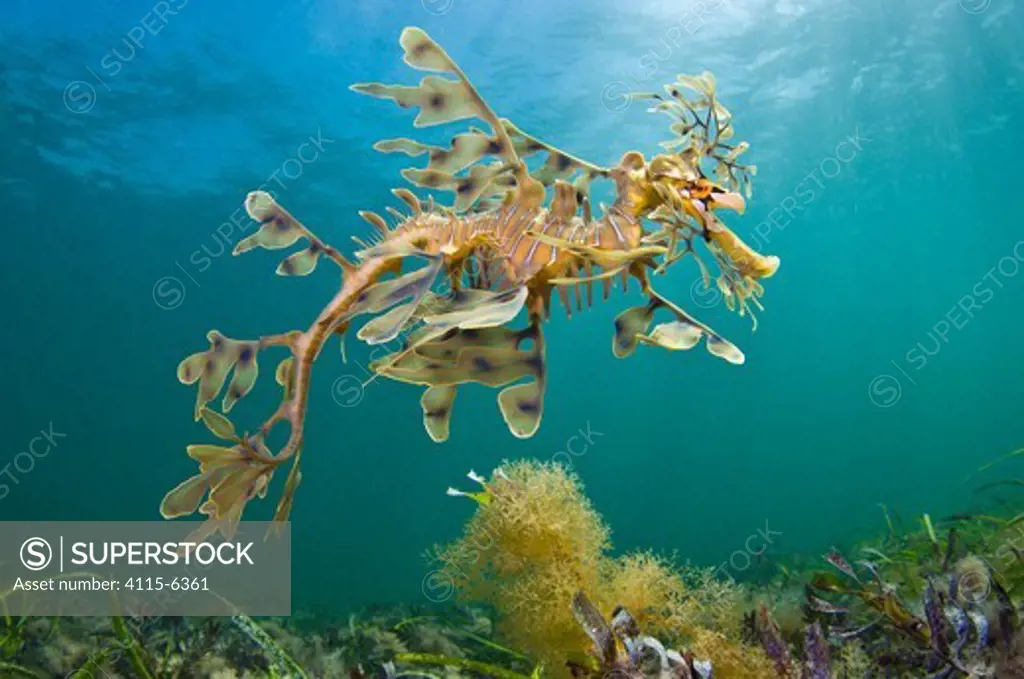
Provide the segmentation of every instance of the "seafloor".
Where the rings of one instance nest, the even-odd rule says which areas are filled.
[[[0,677],[172,679],[254,677],[490,677],[494,679],[632,677],[697,678],[796,677],[814,679],[865,677],[1024,677],[1024,632],[1021,628],[1024,516],[1010,501],[998,498],[994,512],[905,519],[881,506],[879,534],[822,555],[787,555],[748,572],[762,576],[744,581],[647,552],[614,555],[609,530],[572,473],[557,465],[520,462],[506,465],[465,495],[479,505],[459,541],[433,549],[427,556],[437,583],[451,586],[454,596],[443,604],[420,603],[376,608],[334,620],[297,614],[288,619],[214,618],[20,618],[6,614],[0,621]],[[985,484],[979,491],[1020,486],[1020,481],[1006,478]]]

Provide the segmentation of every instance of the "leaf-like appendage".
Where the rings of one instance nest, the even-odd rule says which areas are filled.
[[[194,354],[183,360],[178,366],[177,373],[179,381],[186,384],[192,384],[199,380],[195,410],[195,420],[200,419],[207,404],[215,398],[222,390],[228,374],[234,369],[235,375],[224,399],[222,410],[228,413],[235,402],[243,397],[251,390],[257,375],[256,357],[259,347],[259,343],[232,340],[224,336],[214,329],[206,335],[212,346],[207,351]]]
[[[405,303],[393,307],[382,314],[371,319],[363,325],[357,333],[357,339],[371,344],[378,343],[373,341],[377,337],[389,335],[395,327],[404,327],[410,320],[417,305],[415,302]]]
[[[194,353],[179,363],[177,370],[177,376],[180,382],[187,385],[193,384],[201,378],[203,371],[203,367],[206,363],[207,357],[207,351]]]
[[[208,489],[208,485],[205,475],[200,474],[189,478],[167,493],[161,502],[160,513],[166,519],[170,519],[190,515],[197,510]]]
[[[651,303],[643,306],[632,307],[620,313],[615,319],[614,323],[615,331],[612,344],[613,355],[618,358],[623,358],[632,354],[638,344],[638,339],[646,330],[653,319],[654,309]]]
[[[499,140],[479,131],[474,131],[455,135],[449,148],[425,144],[405,138],[382,140],[374,144],[374,149],[384,153],[399,152],[415,157],[425,153],[429,153],[429,163],[425,169],[446,174],[455,174],[476,163],[486,156],[495,156],[500,155],[502,148]]]
[[[204,407],[201,412],[201,419],[210,431],[217,437],[225,440],[238,441],[234,426],[228,418],[221,414],[208,408]]]
[[[424,425],[431,439],[435,442],[445,442],[449,436],[450,423],[452,407],[457,391],[455,386],[435,386],[427,389],[423,394],[420,401],[423,412]]]
[[[697,344],[704,333],[703,328],[684,321],[673,321],[657,325],[649,335],[642,335],[637,338],[644,343],[659,346],[669,350],[688,350]]]
[[[189,457],[200,463],[200,469],[204,472],[209,472],[219,468],[243,462],[246,458],[242,448],[238,446],[230,447],[231,448],[215,445],[203,444],[188,446],[187,451]]]
[[[297,458],[292,467],[286,480],[282,496],[276,509],[273,518],[274,522],[282,522],[288,520],[294,503],[294,494],[301,483],[302,477],[300,469],[300,462]]]
[[[497,292],[482,290],[464,290],[454,295],[452,299],[435,301],[428,315],[423,315],[421,320],[428,326],[440,327],[447,330],[456,327],[463,329],[479,329],[497,327],[514,320],[523,308],[529,292],[525,286]]]
[[[426,144],[407,138],[382,139],[373,145],[374,150],[384,153],[388,153],[399,152],[414,157],[421,155],[424,153],[444,150],[440,147]]]
[[[406,27],[400,37],[400,44],[404,51],[404,62],[415,68],[421,70],[448,72],[455,72],[456,68],[452,60],[443,49],[424,31],[416,27]]]
[[[511,433],[518,438],[528,438],[534,435],[539,427],[543,411],[544,390],[542,380],[535,380],[525,384],[510,386],[501,391],[498,396],[498,401],[501,412]]]
[[[443,262],[440,257],[428,256],[428,265],[397,278],[384,281],[365,288],[357,301],[350,308],[345,321],[366,313],[378,313],[410,298],[410,303],[400,306],[401,311],[394,310],[375,320],[360,330],[359,338],[369,344],[378,344],[390,341],[398,335],[411,319],[417,307],[429,292],[439,273]]]
[[[307,235],[303,226],[268,193],[263,191],[253,191],[246,196],[245,208],[250,218],[262,224],[261,228],[255,233],[236,244],[232,254],[237,255],[255,248],[278,249],[292,245],[300,238]]]
[[[283,400],[288,401],[294,396],[294,373],[295,361],[294,357],[290,357],[283,360],[278,366],[275,372],[275,381],[282,386],[284,393]]]
[[[421,110],[414,121],[414,127],[425,127],[480,116],[479,104],[472,96],[463,82],[438,76],[426,76],[415,86],[387,85],[380,83],[366,83],[351,85],[350,90],[379,98],[393,99],[402,108],[417,107]]]
[[[437,148],[431,151],[428,169],[437,170],[441,172],[456,173],[476,163],[488,155],[495,156],[500,155],[502,148],[498,140],[481,132],[471,132],[456,135],[453,139],[449,149]]]
[[[245,463],[239,465],[239,468],[226,475],[222,482],[212,489],[210,495],[210,501],[216,508],[214,518],[223,519],[230,515],[238,507],[251,497],[253,488],[257,481],[267,471],[262,467]]]
[[[248,394],[254,385],[258,376],[257,347],[254,343],[241,343],[238,352],[238,360],[236,361],[233,378],[224,397],[222,407],[225,412],[230,412],[236,402]]]
[[[279,218],[273,218],[262,225],[258,231],[238,242],[233,250],[233,254],[237,255],[259,247],[270,250],[284,248],[292,245],[305,235],[297,223]]]
[[[302,250],[291,255],[281,262],[276,271],[277,275],[298,276],[305,276],[310,274],[315,268],[322,253],[321,249],[315,246],[310,246],[309,248]]]
[[[737,365],[744,364],[745,358],[740,349],[706,325],[700,322],[676,305],[649,289],[648,293],[652,301],[646,306],[627,309],[616,317],[612,351],[619,358],[630,355],[638,342],[661,347],[673,351],[688,350],[697,344],[702,337],[706,338],[706,347],[711,354]],[[656,310],[665,307],[676,317],[675,321],[659,324],[650,333],[644,334]]]
[[[745,361],[745,356],[739,348],[724,338],[718,335],[708,335],[706,342],[708,351],[713,355],[723,359],[732,364],[737,365],[742,365]]]

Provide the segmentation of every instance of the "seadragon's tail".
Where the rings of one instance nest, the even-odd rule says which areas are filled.
[[[250,217],[262,224],[258,232],[236,245],[234,255],[256,248],[280,249],[305,240],[309,245],[281,262],[277,273],[284,275],[308,275],[324,256],[341,267],[344,276],[340,290],[307,330],[271,335],[248,341],[231,339],[214,330],[208,332],[209,348],[185,358],[178,366],[178,379],[185,384],[198,383],[195,418],[202,421],[225,445],[190,445],[187,454],[199,463],[199,473],[178,485],[166,495],[159,510],[166,519],[201,512],[211,518],[200,530],[202,539],[216,531],[231,536],[248,500],[265,495],[274,472],[287,462],[293,461],[274,519],[278,521],[288,520],[294,493],[301,480],[300,461],[312,366],[328,338],[335,334],[343,334],[353,316],[386,308],[405,298],[422,299],[437,271],[415,272],[385,284],[377,283],[382,275],[396,270],[396,255],[371,257],[355,265],[304,227],[265,192],[250,193],[245,204]],[[251,391],[259,375],[258,360],[261,352],[274,347],[285,347],[291,354],[277,365],[275,377],[283,392],[279,406],[255,433],[239,434],[226,415],[236,403]],[[276,454],[271,451],[265,441],[273,428],[284,421],[290,426],[288,441]],[[222,415],[208,406],[223,390]],[[229,372],[233,377],[224,391]]]

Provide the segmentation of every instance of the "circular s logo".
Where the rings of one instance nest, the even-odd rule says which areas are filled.
[[[898,380],[891,375],[886,374],[882,374],[875,377],[869,385],[868,391],[871,402],[875,405],[881,408],[888,408],[894,406],[900,400],[902,393],[902,388]]]
[[[433,570],[426,574],[423,579],[421,588],[424,595],[431,603],[440,603],[446,601],[451,598],[455,591],[456,587],[454,579],[451,575],[442,570]]]
[[[23,565],[28,569],[32,571],[39,571],[44,569],[49,565],[52,560],[52,550],[48,542],[42,538],[34,537],[26,540],[22,545],[20,551],[20,558]]]
[[[600,98],[602,105],[607,111],[615,113],[625,111],[631,106],[633,99],[633,93],[629,85],[622,81],[613,81],[606,84],[603,88],[601,92]]]
[[[722,293],[716,284],[708,288],[705,284],[703,277],[699,277],[690,285],[690,295],[691,301],[699,307],[705,309],[709,309],[719,304],[722,299]]]
[[[346,374],[336,379],[332,386],[332,397],[338,405],[344,408],[353,407],[357,405],[362,401],[364,394],[364,388],[361,380],[355,376],[350,374]]]

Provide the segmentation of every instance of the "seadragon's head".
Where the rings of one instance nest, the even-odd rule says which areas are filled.
[[[693,247],[698,240],[705,243],[720,271],[716,283],[730,306],[738,306],[741,312],[749,311],[748,302],[760,308],[758,300],[763,292],[759,281],[775,274],[780,264],[779,257],[763,255],[742,240],[719,216],[724,211],[742,214],[752,191],[751,179],[756,172],[756,166],[741,164],[738,159],[750,146],[745,142],[729,143],[734,135],[729,111],[716,100],[714,76],[706,72],[698,76],[677,75],[677,81],[665,87],[668,97],[658,94],[633,94],[634,98],[655,100],[652,111],[666,113],[675,119],[670,128],[676,137],[662,144],[666,151],[648,160],[639,152],[627,151],[611,174],[617,185],[618,205],[635,216],[656,223],[660,229],[646,237],[645,242],[666,246],[668,251],[659,271],[688,254],[695,254],[706,283],[710,283],[710,274]]]

